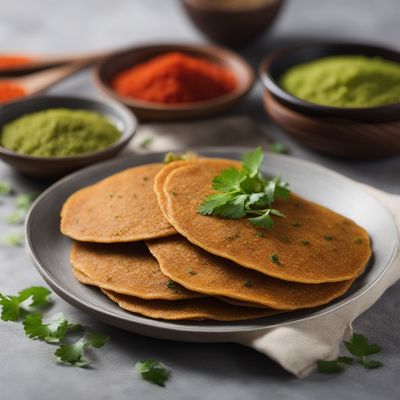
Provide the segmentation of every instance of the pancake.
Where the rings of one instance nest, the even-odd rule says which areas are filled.
[[[96,286],[116,292],[145,299],[152,299],[175,300],[201,297],[205,295],[189,291],[162,274],[157,261],[150,253],[143,243],[100,244],[75,242],[72,246],[70,260],[73,268],[86,275]]]
[[[228,167],[230,163],[208,159],[174,169],[166,179],[164,186],[168,219],[179,233],[198,246],[209,252],[231,260],[238,264],[276,278],[289,281],[314,284],[341,281],[354,279],[364,271],[371,254],[370,242],[367,232],[352,221],[324,207],[306,200],[294,194],[287,199],[278,199],[273,206],[285,214],[287,218],[275,218],[275,226],[271,229],[263,229],[250,224],[246,218],[238,219],[224,219],[213,216],[201,216],[197,209],[206,196],[214,192],[211,187],[212,178]]]
[[[167,205],[167,199],[164,193],[164,185],[167,178],[170,173],[176,169],[204,159],[196,158],[197,159],[182,160],[171,162],[165,165],[159,172],[156,176],[154,182],[154,190],[156,194],[160,208],[165,218],[168,219]],[[237,167],[240,167],[241,163],[230,160],[220,159],[213,159],[214,161],[218,161],[222,163],[222,165],[232,166],[233,162]]]
[[[162,272],[167,276],[188,289],[212,296],[224,296],[224,301],[239,301],[249,303],[244,305],[251,305],[255,303],[261,306],[279,310],[293,310],[314,307],[325,304],[345,293],[350,287],[353,281],[344,281],[335,283],[307,284],[290,282],[276,279],[240,266],[229,260],[213,255],[194,245],[180,235],[146,242],[152,254],[157,258]]]
[[[170,320],[202,320],[233,321],[247,320],[275,315],[279,313],[274,310],[263,309],[259,308],[242,307],[229,304],[213,298],[207,298],[184,300],[175,301],[151,300],[145,300],[134,297],[118,294],[111,291],[102,289],[102,290],[111,300],[115,302],[122,308],[128,311],[140,314],[150,318]]]
[[[131,168],[111,176],[95,184],[80,190],[71,195],[64,204],[61,213],[61,232],[65,235],[80,241],[103,243],[129,242],[168,236],[176,233],[175,229],[170,225],[163,215],[158,205],[157,199],[153,188],[155,175],[160,171],[163,165],[164,164],[149,164],[138,167]]]
[[[79,282],[84,284],[87,285],[96,286],[96,283],[87,276],[87,275],[80,271],[75,268],[72,268],[72,272],[74,276]]]

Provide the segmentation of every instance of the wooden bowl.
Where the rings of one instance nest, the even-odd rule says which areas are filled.
[[[279,84],[280,76],[289,68],[297,64],[332,55],[356,55],[377,56],[400,63],[400,52],[380,47],[358,44],[311,44],[298,46],[276,51],[267,56],[261,64],[259,72],[265,88],[264,103],[267,113],[275,123],[301,143],[313,149],[324,153],[347,158],[358,159],[366,159],[384,157],[400,154],[400,103],[376,107],[354,108],[342,108],[325,106],[307,102],[296,97],[285,91]]]
[[[175,44],[163,44],[138,47],[123,51],[115,54],[97,66],[94,72],[95,82],[100,91],[130,108],[140,119],[162,121],[195,119],[223,113],[238,104],[247,94],[251,89],[255,79],[253,71],[249,64],[239,56],[234,53],[224,49],[216,47]],[[180,52],[205,59],[230,69],[236,76],[238,83],[237,88],[228,94],[209,100],[183,104],[163,104],[139,100],[129,97],[122,96],[115,92],[111,86],[111,82],[118,73],[136,64],[144,62],[154,57],[169,52]]]
[[[88,99],[69,97],[35,97],[27,99],[13,102],[1,108],[0,119],[0,132],[5,124],[26,114],[53,108],[58,108],[81,109],[98,112],[112,121],[118,128],[121,132],[121,137],[116,143],[102,150],[76,156],[66,157],[37,157],[25,155],[8,150],[0,145],[0,158],[18,171],[33,177],[50,179],[59,178],[73,171],[104,160],[109,159],[116,155],[127,145],[134,135],[137,125],[137,121],[130,111],[124,107],[114,102],[102,102]]]
[[[181,0],[184,8],[187,14],[193,23],[205,36],[214,41],[225,44],[232,45],[241,45],[249,43],[271,27],[277,16],[283,3],[283,0],[267,0],[256,5],[246,7],[246,8],[229,5],[228,2],[223,4],[210,0]]]

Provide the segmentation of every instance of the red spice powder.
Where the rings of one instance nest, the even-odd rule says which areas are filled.
[[[0,55],[0,71],[1,69],[5,69],[12,68],[22,66],[30,63],[32,60],[31,58],[22,56],[16,56]]]
[[[112,83],[114,89],[119,95],[152,102],[171,104],[197,102],[219,97],[233,91],[237,85],[236,77],[230,70],[204,59],[192,57],[178,52],[176,53],[168,53],[154,58],[147,62],[137,65],[118,74]]]
[[[5,103],[12,100],[22,97],[26,95],[26,90],[22,87],[18,85],[11,82],[5,81],[0,81],[0,103]]]

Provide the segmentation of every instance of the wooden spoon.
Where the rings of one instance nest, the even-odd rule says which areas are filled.
[[[61,81],[82,69],[93,63],[94,59],[86,59],[85,61],[81,61],[50,69],[33,73],[19,77],[6,78],[0,79],[0,82],[7,82],[22,87],[25,91],[25,97],[39,94],[45,91],[57,83]]]
[[[75,63],[83,61],[91,61],[93,62],[98,61],[110,55],[113,51],[108,50],[106,51],[102,51],[85,54],[80,53],[76,54],[47,55],[29,54],[30,53],[22,54],[3,54],[3,56],[27,58],[31,61],[17,65],[0,67],[0,76],[12,76],[25,74],[40,70],[47,68],[59,66],[70,63]]]

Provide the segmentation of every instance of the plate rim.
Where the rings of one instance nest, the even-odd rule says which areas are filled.
[[[198,325],[185,325],[185,321],[171,321],[154,319],[128,312],[126,316],[116,315],[111,311],[92,303],[88,300],[72,293],[62,285],[40,261],[33,248],[30,233],[31,220],[37,205],[54,190],[72,180],[77,176],[91,170],[103,169],[108,165],[116,165],[132,158],[144,159],[149,158],[154,159],[143,164],[154,162],[156,158],[161,159],[168,151],[139,154],[129,154],[89,166],[66,176],[50,186],[36,199],[27,216],[25,223],[25,249],[34,266],[42,277],[57,294],[67,302],[75,307],[104,321],[109,324],[130,330],[126,325],[135,325],[136,331],[140,328],[146,328],[164,332],[201,334],[217,336],[233,334],[242,334],[258,332],[282,326],[287,326],[295,323],[307,321],[335,312],[353,302],[370,290],[384,277],[392,264],[399,250],[399,230],[392,214],[378,199],[360,186],[356,188],[374,201],[379,203],[389,218],[394,228],[395,234],[395,243],[387,263],[376,279],[367,286],[360,289],[350,297],[330,306],[329,304],[310,315],[288,317],[288,321],[282,321],[265,325],[251,325],[254,320],[242,321],[246,325],[234,326],[230,323],[223,323],[214,327]],[[319,170],[356,186],[358,182],[326,167],[313,162],[286,155],[264,152],[268,157],[282,160],[286,163],[294,164],[297,166],[302,164]],[[234,153],[238,155],[252,148],[239,146],[192,147],[187,150],[210,154],[215,153]],[[165,337],[162,333],[141,333],[150,336]],[[132,321],[132,317],[140,319]]]

